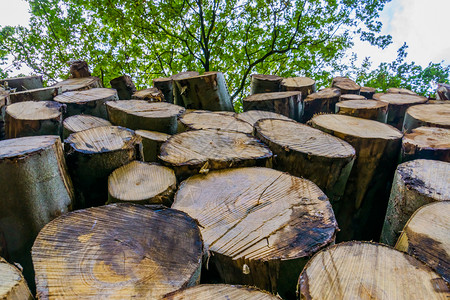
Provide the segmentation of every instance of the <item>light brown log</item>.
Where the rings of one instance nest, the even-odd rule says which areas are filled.
[[[86,77],[82,78],[71,78],[57,83],[52,86],[53,87],[61,87],[62,89],[62,93],[72,91],[76,91],[87,90],[93,88],[101,88],[102,86],[101,80],[97,77]]]
[[[147,162],[155,162],[159,161],[158,156],[160,153],[160,149],[163,143],[167,141],[171,136],[171,135],[164,133],[154,131],[142,130],[137,130],[134,132],[142,138],[143,152],[143,160]]]
[[[252,287],[235,285],[217,284],[204,284],[179,290],[168,294],[163,297],[162,300],[185,300],[189,299],[206,300],[214,299],[215,300],[281,300],[281,298],[259,289]]]
[[[374,100],[380,101],[381,100],[381,96],[385,95],[385,93],[375,93],[372,98]]]
[[[363,95],[351,94],[344,94],[340,96],[339,101],[356,100],[366,100],[366,97],[362,96]]]
[[[195,285],[199,280],[203,247],[201,236],[196,221],[182,212],[160,206],[148,206],[124,204],[113,204],[105,206],[76,211],[62,216],[47,225],[40,233],[33,246],[32,252],[33,262],[36,272],[37,297],[42,300],[49,299],[160,299],[163,295],[181,288]]]
[[[123,75],[113,79],[110,81],[111,87],[117,90],[117,93],[120,100],[126,100],[131,99],[133,94],[136,92],[136,88],[133,82],[131,77],[127,75]]]
[[[434,202],[450,200],[450,163],[431,160],[418,159],[412,161],[406,162],[399,165],[395,173],[390,197],[380,241],[389,245],[395,245],[401,231],[410,217],[417,209],[426,204]]]
[[[16,92],[35,89],[43,88],[43,85],[42,76],[27,76],[25,77],[16,77],[12,78],[0,79],[0,85],[7,87],[8,89],[12,89]]]
[[[251,90],[250,95],[262,93],[280,92],[281,90],[281,83],[283,79],[284,78],[276,75],[253,74],[252,76],[251,74],[251,86],[250,88]]]
[[[112,124],[108,121],[104,119],[88,115],[75,115],[64,119],[63,124],[63,139],[67,138],[70,134],[97,127],[106,126],[111,126]]]
[[[322,113],[335,113],[335,106],[339,99],[341,95],[339,88],[326,88],[319,91],[308,96],[304,100],[304,113],[302,118],[300,121],[304,123],[310,120],[315,114]]]
[[[315,80],[312,79],[308,77],[292,77],[288,78],[284,78],[281,83],[281,91],[301,91],[302,93],[302,98],[306,98],[309,95],[316,92],[316,89]]]
[[[448,220],[450,213],[450,201],[432,203],[421,207],[413,214],[406,224],[396,244],[395,249],[402,251],[407,252],[425,263],[432,268],[448,282],[450,282],[450,226]]]
[[[308,263],[302,272],[298,282],[298,299],[313,300],[358,299],[395,299],[399,300],[420,299],[446,299],[450,296],[448,284],[429,267],[407,254],[381,244],[354,241],[338,244],[316,254]]]
[[[50,101],[54,99],[54,97],[60,94],[62,90],[61,87],[48,87],[44,88],[36,89],[12,93],[10,95],[10,100],[6,103],[10,104],[27,101]]]
[[[159,78],[153,79],[153,86],[162,92],[164,96],[164,101],[170,103],[174,103],[173,90],[173,81],[172,77],[169,77],[165,78]]]
[[[285,116],[295,120],[300,120],[303,115],[303,103],[301,95],[301,92],[295,91],[289,91],[291,92],[261,93],[252,95],[243,99],[243,111],[260,110],[273,112],[278,113]]]
[[[256,110],[251,110],[249,111],[240,113],[236,115],[237,118],[253,126],[260,120],[270,118],[270,119],[291,120],[293,120],[287,117],[277,113],[264,111]]]
[[[309,257],[320,249],[333,243],[337,226],[331,206],[325,194],[311,181],[293,176],[276,170],[265,168],[239,168],[211,172],[205,176],[201,175],[193,176],[182,183],[175,197],[173,208],[181,210],[198,220],[205,245],[209,251],[208,273],[204,273],[206,277],[217,272],[220,281],[225,283],[253,285],[281,296],[288,300],[295,296],[295,285],[302,268]]]
[[[411,107],[406,110],[403,126],[403,132],[411,132],[412,129],[423,126],[434,127],[438,127],[443,128],[450,129],[450,103],[448,104],[436,104],[416,105]]]
[[[205,174],[212,170],[236,167],[261,166],[272,167],[272,153],[269,148],[255,138],[243,133],[230,131],[214,130],[199,130],[189,131],[177,134],[168,139],[161,147],[161,153],[159,157],[167,166],[173,168],[178,179],[184,179],[188,177],[199,173]]]
[[[189,130],[210,129],[217,129],[231,131],[244,132],[242,133],[252,134],[253,130],[253,126],[247,123],[236,118],[235,114],[229,114],[229,112],[213,112],[198,110],[196,110],[191,112],[183,114],[179,119],[180,128],[177,130],[180,132]]]
[[[61,135],[62,129],[63,112],[64,108],[62,104],[52,101],[41,101],[37,102],[33,101],[14,103],[6,107],[5,114],[5,134],[7,138],[13,138],[38,135]]]
[[[140,129],[161,132],[169,134],[173,134],[177,132],[178,123],[177,122],[177,118],[184,112],[184,108],[180,106],[163,102],[149,102],[142,100],[121,100],[117,101],[110,101],[106,103],[106,108],[108,112],[108,118],[113,124],[136,130]]]
[[[412,130],[412,132],[404,135],[402,143],[401,160],[403,162],[416,159],[426,159],[439,160],[447,162],[450,162],[450,129],[439,128],[435,127],[419,127]]]
[[[403,88],[390,88],[386,91],[386,93],[403,94],[412,95],[416,95],[418,94],[410,90]]]
[[[0,257],[0,299],[7,300],[29,300],[34,299],[23,276],[20,270],[15,266],[8,263],[7,261]]]
[[[193,71],[187,71],[185,72],[181,72],[177,74],[171,76],[172,82],[173,102],[174,104],[183,106],[184,103],[182,98],[181,97],[181,90],[179,90],[176,84],[174,84],[173,80],[179,80],[196,76],[200,75],[199,72]]]
[[[149,88],[147,89],[139,90],[134,93],[131,98],[131,99],[142,100],[146,100],[152,102],[161,102],[165,101],[164,95],[159,89],[155,88]]]
[[[402,133],[391,126],[376,121],[358,118],[350,116],[334,114],[335,115],[317,115],[311,121],[312,126],[342,139],[346,141],[355,148],[357,156],[348,180],[345,192],[341,200],[340,210],[335,212],[341,230],[338,234],[338,240],[375,240],[379,238],[389,197],[389,188],[397,163],[401,146]]]
[[[384,123],[386,123],[387,119],[387,114],[388,104],[384,102],[375,100],[345,100],[347,101],[342,101],[336,104],[336,113],[367,119],[374,120]]]
[[[371,87],[361,87],[360,91],[360,95],[361,95],[368,99],[373,99],[373,95],[376,93],[376,89]]]
[[[342,95],[343,94],[360,94],[360,89],[361,87],[352,80],[346,77],[334,77],[332,83],[332,87],[339,88]]]
[[[83,78],[90,77],[91,75],[87,62],[82,60],[74,60],[67,62],[70,64],[70,68],[71,78]]]

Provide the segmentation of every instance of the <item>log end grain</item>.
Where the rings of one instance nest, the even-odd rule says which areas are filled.
[[[67,138],[70,134],[97,127],[108,126],[113,125],[108,121],[101,118],[88,115],[75,115],[64,119],[63,123],[64,129],[64,138]]]
[[[292,120],[292,119],[277,113],[265,111],[255,110],[251,110],[249,111],[240,113],[236,115],[237,118],[253,126],[260,120],[265,119],[269,119],[267,118],[273,119]]]
[[[32,295],[22,274],[18,268],[8,263],[7,261],[0,257],[0,299],[11,300],[29,300],[33,299]]]
[[[182,125],[185,130],[213,129],[217,129],[231,131],[235,131],[244,133],[248,134],[252,134],[253,130],[253,126],[245,122],[240,120],[235,117],[234,113],[226,112],[212,112],[206,111],[196,110],[191,112],[183,114],[179,119],[179,121]]]
[[[253,287],[219,284],[203,284],[197,286],[179,290],[168,294],[163,297],[162,300],[186,300],[190,299],[205,300],[211,300],[209,299],[219,300],[281,300],[281,298],[269,293]]]
[[[440,160],[450,162],[450,129],[439,128],[435,127],[420,127],[413,129],[411,133],[407,133],[403,138],[402,145],[402,160],[405,161],[422,158],[423,159],[429,159]]]

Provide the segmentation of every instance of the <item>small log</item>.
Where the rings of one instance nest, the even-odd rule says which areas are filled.
[[[264,111],[256,110],[251,110],[249,111],[240,113],[236,115],[237,118],[253,126],[260,120],[264,119],[268,119],[268,118],[272,119],[289,120],[293,120],[291,119],[278,113]]]
[[[252,76],[251,74],[251,88],[250,86],[251,91],[250,93],[251,95],[263,93],[280,92],[281,90],[281,83],[283,79],[284,78],[276,75],[273,75],[253,74]]]
[[[90,73],[88,65],[86,61],[80,60],[74,60],[67,62],[70,64],[70,68],[71,78],[82,78],[91,77],[91,73]]]
[[[302,272],[298,281],[298,299],[318,300],[345,299],[396,299],[400,300],[417,299],[447,299],[449,292],[448,284],[437,274],[431,268],[409,255],[381,244],[366,242],[353,241],[336,245],[318,253],[310,260]]]
[[[92,89],[80,91],[66,92],[62,94],[55,97],[53,100],[66,105],[66,113],[64,114],[64,118],[71,116],[82,114],[86,114],[94,116],[105,119],[107,119],[107,113],[105,105],[106,101],[118,100],[117,92],[115,89],[101,88],[92,88]]]
[[[265,119],[256,123],[255,128],[255,136],[267,145],[272,151],[274,155],[273,165],[275,169],[282,171],[288,172],[292,175],[305,178],[311,180],[321,188],[329,198],[335,212],[339,210],[339,201],[344,192],[348,177],[352,168],[355,157],[355,150],[351,145],[344,141],[331,135],[310,127],[306,125],[291,121],[271,119]]]
[[[438,87],[436,93],[436,100],[450,100],[450,84],[448,84],[438,83]]]
[[[195,285],[199,280],[203,247],[202,239],[196,221],[184,213],[158,205],[150,206],[123,204],[112,204],[105,206],[75,211],[60,217],[47,225],[40,233],[33,246],[32,255],[36,273],[37,297],[42,300],[49,299],[160,299],[163,295],[181,288]]]
[[[189,131],[177,134],[168,139],[161,147],[161,153],[159,157],[167,166],[173,168],[178,179],[184,179],[190,176],[200,173],[204,174],[212,170],[234,167],[259,166],[272,167],[272,153],[269,148],[255,138],[243,133],[230,131],[212,130],[199,130]]]
[[[120,100],[126,100],[131,99],[132,95],[136,92],[136,88],[133,82],[131,77],[127,75],[123,75],[113,79],[110,81],[111,87],[117,90],[118,96]]]
[[[166,167],[154,164],[150,164],[138,161],[133,161],[117,169],[108,177],[108,203],[121,202],[135,204],[161,204],[170,207],[173,202],[173,197],[177,187],[177,183],[174,171]]]
[[[366,100],[366,97],[362,96],[363,95],[351,94],[344,94],[340,96],[339,101],[356,100]]]
[[[402,126],[404,121],[406,110],[410,107],[414,105],[426,103],[428,99],[425,97],[416,95],[388,93],[380,96],[378,100],[388,103],[387,124],[391,125],[395,127],[400,130],[402,130]]]
[[[165,78],[159,78],[153,79],[153,86],[162,92],[164,96],[165,102],[172,103],[174,103],[173,88],[173,81],[172,77],[169,77]]]
[[[342,101],[336,104],[336,113],[367,119],[378,121],[384,123],[387,121],[387,116],[388,104],[384,102],[375,100],[345,100],[347,101]]]
[[[390,197],[380,241],[389,245],[395,245],[401,231],[408,220],[417,209],[424,205],[429,203],[450,200],[450,177],[447,175],[450,174],[450,163],[438,161],[418,159],[400,164],[397,168],[394,178]]]
[[[303,103],[301,95],[301,92],[295,91],[288,92],[282,92],[264,93],[254,94],[250,96],[243,99],[243,111],[257,110],[268,111],[278,113],[285,116],[295,120],[299,120],[303,115]]]
[[[341,95],[340,90],[336,88],[326,88],[319,91],[308,96],[304,100],[304,113],[302,118],[300,121],[304,123],[310,120],[315,114],[322,113],[335,113],[335,106],[339,99]]]
[[[177,120],[178,116],[184,112],[184,108],[180,106],[163,102],[149,102],[142,100],[121,100],[117,101],[110,101],[106,103],[109,119],[114,124],[135,130],[139,129],[162,132],[169,134],[176,134],[178,125]]]
[[[404,135],[402,143],[401,160],[404,162],[416,159],[426,159],[439,160],[447,162],[450,162],[450,129],[431,127],[419,127],[412,130],[412,132]]]
[[[181,72],[170,77],[172,80],[172,86],[173,98],[174,104],[183,106],[184,104],[182,99],[181,94],[182,91],[178,89],[177,85],[173,84],[173,80],[178,80],[188,78],[195,76],[200,76],[199,72],[193,71],[188,71],[184,72]]]
[[[305,98],[309,95],[316,92],[316,87],[315,80],[312,79],[308,77],[293,77],[289,78],[284,78],[281,83],[281,91],[301,91],[303,99],[304,98]]]
[[[52,86],[53,87],[61,87],[62,91],[61,90],[62,93],[72,91],[78,91],[87,90],[93,88],[102,88],[102,84],[100,79],[97,77],[85,77],[83,78],[71,78],[57,83]]]
[[[147,89],[139,90],[134,93],[131,97],[131,99],[142,100],[146,100],[150,102],[163,102],[165,99],[164,95],[159,89],[155,88],[149,88]]]
[[[66,139],[70,134],[97,127],[106,126],[111,126],[112,124],[108,121],[104,119],[88,115],[75,115],[64,119],[63,124],[63,138]]]
[[[346,77],[334,77],[332,83],[332,87],[339,88],[342,95],[343,94],[355,94],[359,95],[360,93],[360,89],[361,87],[352,80]]]
[[[381,96],[385,95],[385,93],[375,93],[372,97],[373,101],[374,100],[380,101],[381,100]]]
[[[410,90],[402,88],[390,88],[385,92],[388,93],[401,94],[412,95],[416,95],[418,94]]]
[[[5,114],[5,134],[7,138],[13,138],[38,135],[61,135],[62,131],[63,109],[63,105],[53,101],[41,101],[37,102],[33,101],[14,103],[6,107]]]
[[[142,130],[137,130],[134,132],[142,138],[143,152],[143,160],[146,162],[155,162],[159,161],[158,156],[160,153],[160,149],[163,143],[167,141],[171,136],[171,135],[164,133],[154,131]]]
[[[220,300],[281,300],[281,298],[259,289],[252,287],[235,285],[217,284],[204,284],[196,286],[182,289],[168,294],[163,297],[162,300],[183,300],[190,299],[207,300],[209,299]]]
[[[345,192],[341,200],[341,208],[336,214],[340,229],[337,238],[341,240],[374,240],[379,238],[389,197],[389,188],[397,163],[401,146],[402,133],[391,126],[375,121],[343,115],[333,114],[335,115],[317,115],[311,121],[312,126],[342,139],[346,141],[355,148],[357,156],[348,180]]]
[[[438,104],[416,105],[411,107],[406,110],[403,126],[403,131],[408,133],[413,129],[421,126],[436,127],[450,129],[450,103],[448,104]]]
[[[7,261],[0,257],[0,299],[9,300],[32,300],[33,297],[28,287],[27,283],[20,270],[15,266],[8,263]]]
[[[10,95],[10,101],[8,101],[8,105],[11,104],[19,102],[32,101],[50,101],[54,99],[54,97],[60,94],[62,90],[61,87],[48,87],[44,88],[36,89],[12,93]]]
[[[406,252],[422,261],[432,268],[448,282],[450,282],[450,227],[448,221],[448,217],[450,214],[450,202],[446,201],[442,202],[437,202],[425,205],[418,209],[411,217],[406,224],[396,244],[395,249]]]
[[[242,284],[255,286],[286,298],[294,298],[296,281],[309,256],[333,243],[337,227],[332,208],[325,194],[311,181],[296,177],[276,170],[265,168],[239,168],[235,169],[214,171],[205,176],[201,175],[193,176],[182,183],[175,197],[173,207],[185,212],[198,221],[205,245],[210,252],[208,270],[204,270],[206,278],[213,279],[213,272],[217,272],[219,282],[231,284]]]
[[[184,114],[179,118],[180,127],[178,131],[180,132],[189,130],[210,129],[217,129],[231,131],[244,132],[242,133],[252,134],[253,130],[253,126],[247,123],[236,118],[234,114],[231,115],[226,112],[212,112],[206,111],[197,110]]]
[[[106,203],[107,199],[107,178],[114,170],[132,161],[142,157],[142,147],[140,137],[134,134],[132,130],[116,126],[104,126],[90,129],[71,134],[64,142],[67,162],[77,195],[76,207],[79,208],[102,205]]]
[[[43,85],[42,76],[27,76],[25,77],[16,77],[12,78],[0,79],[0,85],[15,90],[15,92],[25,91],[27,90],[38,89],[43,88]]]
[[[360,91],[360,95],[361,95],[368,99],[373,99],[373,95],[376,93],[376,89],[371,87],[361,87]]]

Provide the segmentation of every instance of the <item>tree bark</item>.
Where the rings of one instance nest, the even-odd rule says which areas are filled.
[[[17,92],[35,89],[39,89],[44,87],[43,86],[42,76],[29,76],[25,77],[18,77],[12,78],[0,79],[0,85],[7,87],[10,89],[14,89],[16,93]]]
[[[271,112],[256,110],[251,110],[249,111],[240,113],[236,115],[237,118],[253,126],[260,120],[269,118],[272,119],[289,120],[293,120],[289,118],[280,114]]]
[[[155,88],[149,88],[147,89],[139,90],[134,93],[131,98],[131,99],[142,100],[146,100],[150,102],[161,102],[165,101],[165,97],[164,95],[159,89]]]
[[[283,79],[283,77],[282,77],[274,75],[253,74],[252,76],[251,74],[251,91],[250,93],[251,95],[263,93],[280,92],[281,90],[281,83]]]
[[[55,96],[61,94],[61,87],[48,87],[44,88],[36,89],[12,93],[10,95],[10,100],[7,105],[20,102],[31,101],[49,101],[53,100]]]
[[[316,89],[315,80],[312,79],[307,77],[292,77],[288,78],[284,78],[281,83],[281,91],[301,91],[302,95],[302,98],[306,98],[309,95],[316,92]]]
[[[173,88],[173,81],[172,77],[169,77],[165,78],[159,78],[153,79],[153,86],[162,92],[164,96],[165,102],[172,103],[174,103]]]
[[[136,92],[136,88],[134,83],[133,82],[131,77],[127,75],[122,75],[122,76],[115,78],[110,81],[111,87],[117,90],[117,93],[120,100],[126,100],[131,99],[133,94]]]
[[[343,94],[355,94],[359,95],[361,87],[352,80],[346,77],[334,77],[332,83],[332,87],[339,88],[342,95]]]
[[[143,152],[143,160],[146,162],[159,162],[158,156],[160,153],[160,149],[163,143],[167,141],[171,136],[171,135],[159,132],[154,131],[142,130],[137,130],[134,132],[142,138]]]
[[[425,159],[438,160],[448,162],[450,162],[450,129],[446,129],[433,127],[419,127],[412,130],[412,132],[404,135],[402,143],[401,160],[404,162],[416,159]]]
[[[181,132],[189,130],[212,129],[217,129],[229,131],[235,131],[244,133],[252,135],[253,131],[253,126],[247,123],[236,118],[234,113],[230,114],[229,112],[212,112],[206,111],[196,110],[191,112],[186,113],[179,117],[179,124],[180,128],[177,131]]]
[[[380,101],[372,100],[345,100],[347,101],[342,101],[336,104],[336,113],[346,115],[367,119],[378,121],[386,124],[387,118],[387,114],[388,104],[384,102]]]
[[[61,87],[61,91],[62,93],[67,92],[79,91],[86,90],[94,88],[102,88],[102,84],[100,79],[96,77],[86,77],[82,78],[71,78],[57,83],[52,86],[53,87]]]
[[[295,120],[299,120],[302,118],[304,109],[303,108],[303,103],[301,95],[301,92],[295,91],[290,92],[262,93],[252,95],[243,99],[243,111],[257,110],[268,111],[278,113],[285,116]]]
[[[324,113],[335,113],[335,106],[339,99],[341,95],[340,90],[336,88],[326,88],[319,91],[308,96],[304,100],[304,113],[302,118],[300,121],[303,123],[305,123],[311,119],[315,114]]]
[[[237,300],[241,299],[250,300],[281,300],[281,298],[259,289],[251,287],[235,285],[217,284],[203,284],[196,286],[179,290],[168,294],[163,297],[162,300],[174,300],[197,299],[233,300]]]
[[[177,74],[171,76],[172,81],[173,101],[174,104],[182,106],[184,105],[183,98],[182,100],[181,93],[182,91],[178,89],[178,87],[173,81],[175,80],[179,80],[192,77],[199,76],[199,72],[193,71],[187,71],[185,72],[181,72]]]
[[[91,75],[87,62],[82,60],[75,60],[73,61],[69,61],[70,67],[71,78],[83,78],[90,77]]]
[[[108,121],[104,119],[88,115],[75,115],[64,119],[63,124],[63,138],[66,139],[70,134],[97,127],[106,126],[111,126],[112,124]]]
[[[438,127],[443,128],[450,129],[450,103],[448,104],[433,104],[419,105],[413,106],[407,109],[405,115],[403,126],[403,131],[407,133],[411,132],[412,129],[423,126],[432,127]]]
[[[373,99],[373,95],[376,93],[376,89],[371,87],[361,87],[360,91],[360,95],[363,96],[368,99]]]
[[[9,300],[32,300],[33,297],[29,289],[26,281],[21,272],[17,267],[13,265],[8,263],[7,261],[0,257],[0,288],[0,299]]]

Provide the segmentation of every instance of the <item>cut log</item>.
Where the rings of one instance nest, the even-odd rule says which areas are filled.
[[[101,80],[97,77],[86,77],[84,78],[73,78],[69,79],[59,82],[52,86],[53,87],[61,87],[62,89],[62,93],[72,91],[76,91],[87,90],[93,88],[101,88],[102,86]]]
[[[196,221],[184,213],[161,206],[148,206],[124,204],[112,204],[106,206],[75,211],[60,217],[47,225],[40,233],[33,246],[32,255],[36,273],[37,297],[41,299],[160,299],[163,295],[181,288],[195,285],[199,280],[203,247],[202,239]]]
[[[104,119],[88,115],[75,115],[64,119],[63,124],[63,139],[67,138],[70,134],[97,127],[106,126],[111,126],[112,124],[108,121]]]
[[[189,130],[210,129],[217,129],[231,131],[244,132],[242,133],[252,134],[253,130],[253,126],[245,122],[238,119],[234,115],[231,115],[226,112],[214,112],[195,110],[197,111],[190,112],[183,115],[179,118],[180,127],[178,131],[180,132]]]
[[[79,208],[102,205],[106,203],[107,199],[107,178],[114,170],[136,159],[141,159],[142,155],[142,146],[140,137],[134,134],[132,130],[116,126],[104,126],[90,129],[71,134],[65,141],[65,148],[67,163],[74,185],[77,198],[76,207]]]
[[[170,77],[172,80],[173,102],[174,104],[183,106],[184,104],[183,100],[181,96],[182,91],[178,89],[177,85],[175,84],[174,84],[173,80],[179,80],[196,76],[200,75],[199,74],[199,73],[195,71],[188,71],[184,72],[181,72]]]
[[[380,101],[381,100],[381,96],[385,95],[385,93],[375,93],[372,98],[374,100]]]
[[[25,77],[18,77],[12,78],[0,79],[0,85],[7,87],[10,89],[15,89],[15,92],[37,89],[43,88],[43,85],[42,76],[27,76]]]
[[[83,78],[90,77],[91,75],[87,62],[82,60],[75,60],[73,61],[69,61],[70,67],[71,78]]]
[[[268,119],[268,118],[272,119],[289,120],[293,120],[291,119],[278,113],[264,111],[256,110],[251,110],[249,111],[240,113],[236,115],[237,118],[253,126],[260,120],[264,119]]]
[[[173,168],[178,179],[184,179],[190,176],[200,173],[204,174],[211,170],[235,167],[260,166],[272,167],[272,153],[269,148],[255,138],[243,133],[217,130],[195,130],[177,134],[168,139],[161,147],[161,153],[159,157],[166,165]]]
[[[134,93],[131,98],[131,99],[142,100],[146,100],[150,102],[163,102],[165,99],[163,94],[159,89],[155,88],[149,88],[147,89],[139,90]]]
[[[448,284],[429,267],[407,254],[381,244],[354,241],[338,244],[316,254],[308,263],[302,272],[298,281],[298,299],[319,300],[350,299],[395,299],[399,300],[420,299],[446,299],[450,296]]]
[[[164,96],[165,102],[172,103],[174,103],[173,90],[173,81],[172,77],[169,77],[165,78],[159,78],[153,79],[153,86],[162,92]]]
[[[388,103],[388,109],[387,124],[391,125],[395,127],[400,130],[402,130],[402,128],[405,116],[406,110],[410,107],[414,105],[426,103],[428,99],[426,97],[415,95],[387,93],[380,96],[378,100]]]
[[[396,244],[395,249],[402,251],[407,252],[425,263],[432,268],[448,282],[450,282],[450,227],[448,221],[448,217],[450,214],[450,201],[432,203],[421,207],[413,214],[405,226]]]
[[[20,270],[16,267],[8,263],[7,261],[0,257],[0,299],[9,300],[32,300],[33,297],[29,289],[25,279],[22,274]],[[266,299],[271,299],[270,297]]]
[[[114,124],[135,130],[139,129],[162,132],[169,134],[176,134],[178,125],[177,120],[178,116],[184,112],[184,108],[180,106],[163,102],[149,102],[142,100],[121,100],[117,101],[110,101],[106,103],[109,119]]]
[[[356,100],[366,100],[366,97],[362,96],[363,95],[351,94],[344,94],[340,96],[339,101]]]
[[[173,202],[173,197],[177,187],[177,183],[174,171],[166,167],[154,164],[150,164],[138,161],[133,161],[128,164],[119,168],[112,172],[108,179],[108,203],[120,202],[136,204],[161,204],[170,207]]]
[[[410,90],[402,88],[390,88],[386,91],[386,93],[403,94],[412,95],[416,95],[418,94]]]
[[[301,92],[295,91],[289,91],[291,92],[261,93],[252,95],[243,99],[243,111],[257,110],[268,111],[278,113],[285,116],[295,120],[299,120],[303,115],[303,103],[301,95]]]
[[[403,125],[403,132],[411,132],[412,129],[423,126],[434,127],[438,127],[443,128],[450,129],[450,103],[448,104],[438,104],[418,105],[410,107],[406,110],[405,119]]]
[[[360,94],[360,89],[361,87],[352,80],[346,77],[334,77],[332,83],[332,87],[339,88],[342,95],[343,94]]]
[[[450,84],[446,84],[438,83],[438,88],[436,92],[436,100],[450,100]]]
[[[118,96],[120,100],[126,100],[131,99],[132,95],[136,92],[136,88],[133,82],[131,77],[127,75],[122,75],[122,76],[115,78],[110,81],[111,87],[117,90]]]
[[[189,109],[199,109],[215,111],[234,111],[233,105],[230,97],[228,91],[224,76],[221,72],[209,72],[202,75],[190,77],[182,79],[174,76],[174,91],[175,103]]]
[[[251,74],[251,90],[250,95],[262,93],[280,92],[281,90],[281,83],[283,79],[284,78],[276,75],[274,75],[253,74],[252,76]]]
[[[401,231],[408,220],[417,209],[426,204],[434,202],[450,200],[450,163],[438,161],[418,159],[400,164],[397,168],[394,178],[390,197],[380,241],[389,245],[395,245]]]
[[[171,135],[159,132],[154,131],[142,130],[137,130],[134,132],[142,138],[143,152],[143,160],[147,162],[155,162],[159,161],[158,156],[160,153],[160,149],[163,143],[167,141],[171,136]]]
[[[368,99],[373,99],[373,95],[376,93],[376,89],[371,87],[361,87],[360,91],[360,95],[361,95]]]
[[[316,89],[315,80],[312,79],[308,77],[292,77],[290,78],[286,78],[282,80],[281,85],[281,91],[301,91],[303,99],[304,98],[305,98],[309,95],[316,92]]]
[[[14,103],[6,107],[5,114],[5,133],[7,138],[13,138],[38,135],[61,135],[62,131],[63,109],[63,105],[53,101],[41,101],[37,102],[33,101]]]
[[[338,240],[374,240],[379,238],[389,197],[389,189],[400,152],[402,135],[400,131],[388,125],[375,121],[338,114],[334,115],[317,115],[311,121],[312,126],[345,140],[355,148],[357,156],[348,180],[345,192],[341,200],[340,210],[335,213],[341,230],[337,235]]]
[[[30,101],[50,101],[54,99],[54,97],[60,94],[62,90],[61,87],[48,87],[44,88],[36,89],[12,93],[10,95],[10,101],[8,101],[8,105],[11,104],[19,102]]]
[[[235,285],[217,284],[204,284],[179,290],[168,294],[163,297],[162,300],[185,300],[189,299],[206,300],[246,300],[281,300],[281,298],[279,297],[253,287]]]
[[[0,189],[2,193],[0,204],[0,230],[3,234],[10,261],[19,262],[23,268],[24,275],[32,290],[34,285],[34,273],[31,261],[30,250],[35,238],[44,225],[56,217],[69,211],[72,207],[73,195],[73,187],[67,171],[61,142],[59,136],[40,136],[36,137],[27,137],[0,141]]]
[[[388,104],[384,102],[375,100],[345,100],[347,101],[342,101],[336,104],[336,113],[367,119],[374,120],[384,123],[387,121],[387,116]]]
[[[446,129],[433,127],[419,127],[412,130],[412,132],[407,134],[403,137],[402,145],[401,158],[402,162],[418,159],[426,159],[439,160],[447,162],[450,162],[450,129]]]
[[[352,168],[355,157],[355,150],[351,145],[344,141],[331,135],[305,125],[292,121],[269,119],[265,119],[256,123],[255,128],[255,136],[268,145],[274,155],[274,159],[273,164],[276,169],[287,172],[295,176],[303,177],[312,181],[322,189],[329,198],[335,212],[339,210],[339,201],[344,192],[348,177]]]
[[[304,113],[302,118],[300,121],[304,123],[310,120],[315,114],[322,113],[335,113],[335,106],[339,99],[341,95],[340,90],[336,88],[326,88],[319,91],[308,96],[304,100]]]
[[[199,175],[191,177],[182,183],[175,197],[173,207],[185,212],[198,221],[205,245],[210,252],[208,270],[204,273],[206,278],[211,278],[216,271],[221,283],[253,285],[273,293],[278,293],[284,298],[292,298],[295,294],[295,284],[302,268],[310,256],[320,249],[333,243],[337,226],[331,206],[325,194],[311,181],[293,176],[276,170],[265,168],[240,168],[212,172],[205,176]]]
[[[101,88],[92,88],[92,89],[81,91],[66,92],[62,94],[55,97],[54,100],[58,102],[66,105],[66,113],[64,114],[64,118],[71,116],[82,114],[86,114],[94,116],[105,119],[108,117],[105,105],[106,101],[118,100],[117,92],[115,89]]]

